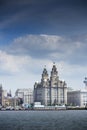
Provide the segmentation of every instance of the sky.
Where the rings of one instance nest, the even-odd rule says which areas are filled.
[[[29,88],[33,89],[34,83],[37,81],[41,82],[41,75],[45,64],[50,78],[50,73],[54,62],[56,64],[60,80],[65,80],[68,87],[72,87],[74,89],[81,89],[85,86],[83,82],[84,79],[87,75],[87,0],[7,0],[0,0],[0,85],[1,83],[4,89],[9,91],[11,89],[13,95],[18,88]]]

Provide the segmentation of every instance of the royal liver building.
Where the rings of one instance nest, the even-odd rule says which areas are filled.
[[[63,81],[59,80],[58,72],[55,64],[53,64],[53,65],[50,78],[49,77],[48,73],[45,67],[42,74],[41,82],[39,83],[36,82],[34,86],[34,102],[41,102],[41,104],[46,105],[56,105],[63,104],[67,104],[67,86],[65,82],[66,81]]]

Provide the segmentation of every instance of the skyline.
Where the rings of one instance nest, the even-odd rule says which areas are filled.
[[[67,1],[61,0],[46,0],[48,1],[40,0],[17,0],[13,1],[9,0],[1,0],[0,3],[0,82],[4,89],[11,89],[13,94],[17,88],[28,88],[28,87],[33,89],[34,81],[40,81],[42,72],[45,65],[48,71],[49,75],[54,61],[55,62],[60,80],[65,80],[68,87],[72,87],[74,89],[80,89],[84,87],[83,79],[87,76],[86,72],[87,68],[87,19],[87,4],[86,0],[65,0]]]

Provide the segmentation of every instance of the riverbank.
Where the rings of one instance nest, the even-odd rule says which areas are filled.
[[[4,108],[0,110],[1,111],[54,111],[67,110],[87,110],[87,108],[83,107],[78,107],[80,108],[75,107],[71,107],[67,108],[69,107],[61,108],[62,107],[58,108],[34,108],[30,109],[32,108],[22,109],[6,109]]]

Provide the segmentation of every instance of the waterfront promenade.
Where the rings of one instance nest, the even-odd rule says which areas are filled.
[[[33,108],[35,107],[31,108],[1,108],[0,111],[53,111],[66,110],[87,110],[87,108],[85,107],[77,107],[73,106],[72,108],[71,106],[65,107],[67,106],[63,107],[59,106],[58,107],[52,106],[47,106],[43,107],[37,107]]]

